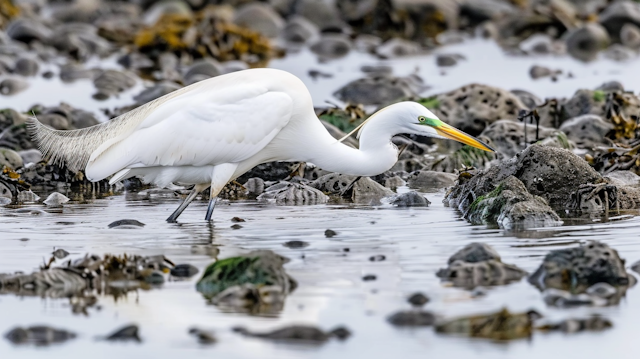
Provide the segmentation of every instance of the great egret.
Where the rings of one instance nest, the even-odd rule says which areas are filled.
[[[43,154],[53,162],[64,162],[73,172],[84,168],[87,179],[96,182],[112,175],[110,184],[135,176],[161,187],[172,188],[177,184],[195,184],[194,189],[166,221],[174,222],[198,193],[210,187],[210,200],[205,219],[210,220],[217,196],[226,184],[259,164],[274,161],[289,161],[310,162],[326,170],[344,174],[364,176],[376,175],[390,169],[398,159],[398,150],[391,140],[393,135],[405,133],[452,139],[488,151],[493,151],[489,146],[457,129],[440,121],[432,112],[416,102],[400,102],[384,108],[370,117],[358,128],[359,150],[345,145],[331,136],[315,115],[311,95],[301,80],[288,72],[272,69],[252,69],[230,73],[198,82],[145,104],[110,121],[84,129],[69,131],[59,131],[48,128],[32,117],[28,123],[29,129]]]

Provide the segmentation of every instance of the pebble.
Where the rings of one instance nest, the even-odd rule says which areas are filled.
[[[333,230],[329,229],[328,229],[326,230],[325,230],[324,234],[326,238],[331,238],[337,235],[338,233]]]
[[[200,344],[208,345],[213,344],[217,342],[217,340],[213,333],[196,328],[192,328],[190,329],[189,330],[189,334],[195,336]]]
[[[53,256],[58,259],[63,259],[69,255],[70,253],[63,249],[59,248],[60,249],[57,249],[53,252],[52,253]]]
[[[76,337],[76,334],[65,330],[44,326],[34,326],[26,328],[18,327],[11,330],[5,334],[5,338],[15,345],[30,344],[38,346],[43,346],[61,343]]]
[[[172,268],[171,267],[170,274],[174,277],[185,278],[189,278],[195,275],[199,272],[198,268],[190,264],[179,264]]]
[[[395,326],[408,326],[412,327],[421,326],[430,326],[434,324],[436,319],[434,314],[430,312],[418,310],[412,310],[410,311],[403,311],[397,312],[387,318],[388,322]]]
[[[112,341],[132,341],[141,342],[141,339],[139,335],[139,327],[134,324],[130,324],[132,325],[127,325],[118,329],[105,337],[105,340]]]
[[[295,240],[291,240],[293,241],[290,241],[283,243],[283,246],[294,249],[304,248],[310,245],[308,244],[310,243],[303,241]]]
[[[366,275],[362,277],[362,280],[365,281],[374,281],[378,278],[376,277],[378,276],[374,275],[368,274],[370,275]]]
[[[145,224],[136,220],[128,219],[124,219],[122,220],[118,220],[113,222],[108,225],[108,228],[114,228],[127,226],[128,228],[135,227],[143,227],[146,225]]]
[[[64,195],[58,192],[53,192],[55,193],[50,194],[47,198],[43,203],[51,207],[60,207],[64,204],[70,201],[70,199]]]
[[[387,258],[383,255],[374,255],[369,258],[369,261],[376,262],[383,261]]]
[[[418,292],[411,295],[407,300],[409,303],[415,306],[422,306],[429,302],[430,298],[427,296],[423,294]]]

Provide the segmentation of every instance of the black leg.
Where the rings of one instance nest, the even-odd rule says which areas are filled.
[[[191,192],[187,197],[173,213],[168,217],[166,221],[170,223],[175,223],[177,219],[186,208],[195,198],[199,192],[196,188],[195,186],[194,188]]]
[[[216,201],[217,201],[217,197],[214,197],[210,199],[205,219],[208,223],[211,220],[212,214],[215,207]]]

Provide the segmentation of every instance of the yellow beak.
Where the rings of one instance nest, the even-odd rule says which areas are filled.
[[[434,128],[440,136],[463,143],[470,146],[490,152],[495,152],[491,147],[479,140],[474,137],[469,135],[464,132],[453,127],[443,122],[442,125]]]

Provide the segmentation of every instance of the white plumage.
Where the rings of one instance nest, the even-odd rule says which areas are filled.
[[[284,71],[269,69],[253,69],[228,74],[202,81],[164,96],[103,124],[75,131],[56,131],[44,126],[35,119],[30,119],[29,128],[45,156],[50,156],[52,162],[65,162],[71,170],[84,169],[88,180],[99,181],[112,175],[111,183],[135,176],[162,187],[170,187],[176,184],[196,184],[194,190],[168,220],[174,221],[199,192],[211,186],[211,200],[206,219],[210,219],[216,196],[227,183],[259,164],[276,160],[311,162],[327,170],[354,175],[376,175],[389,169],[397,160],[397,150],[389,140],[397,133],[414,133],[428,136],[452,138],[486,150],[491,150],[479,141],[441,122],[428,110],[417,103],[403,102],[388,107],[371,116],[360,129],[360,150],[345,146],[330,135],[315,115],[310,94],[302,82],[296,77]]]

